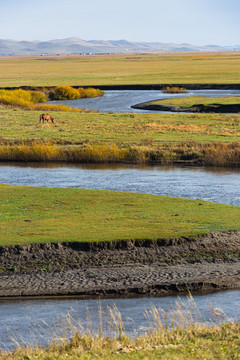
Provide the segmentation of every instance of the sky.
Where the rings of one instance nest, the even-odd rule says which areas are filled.
[[[117,40],[124,39],[130,41],[144,42],[185,43],[196,45],[240,45],[240,0],[122,0],[118,1],[110,0],[0,0],[0,11],[1,15],[0,28],[0,39],[27,40],[37,40],[42,41],[72,37],[76,37],[86,40]]]

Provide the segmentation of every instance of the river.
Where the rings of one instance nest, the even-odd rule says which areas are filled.
[[[240,169],[211,168],[178,166],[123,166],[117,165],[109,167],[105,165],[70,165],[48,164],[47,167],[36,164],[5,164],[0,167],[0,183],[27,186],[59,187],[68,188],[79,188],[135,192],[171,196],[176,197],[198,199],[238,206],[240,206],[240,194],[239,190],[240,178]]]
[[[104,97],[90,98],[86,98],[77,100],[55,101],[50,102],[59,104],[59,103],[73,107],[91,110],[97,110],[101,112],[109,112],[122,113],[126,112],[145,113],[152,113],[155,111],[135,109],[131,108],[131,106],[144,102],[150,101],[158,99],[164,99],[176,97],[197,96],[205,96],[209,97],[222,96],[240,96],[240,90],[192,90],[187,93],[181,94],[166,94],[159,90],[106,90]]]

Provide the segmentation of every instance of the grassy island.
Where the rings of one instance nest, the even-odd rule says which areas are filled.
[[[240,96],[216,97],[210,97],[190,96],[188,97],[182,97],[170,99],[159,100],[146,103],[148,108],[152,107],[153,109],[158,110],[164,110],[184,112],[200,112],[207,113],[211,112],[216,113],[240,113]]]
[[[145,239],[154,240],[164,238],[194,237],[198,235],[214,232],[240,229],[240,208],[226,205],[211,203],[205,201],[180,199],[161,196],[140,194],[93,190],[26,187],[0,185],[0,210],[1,218],[0,224],[1,230],[0,245],[8,245],[55,242],[88,242]]]

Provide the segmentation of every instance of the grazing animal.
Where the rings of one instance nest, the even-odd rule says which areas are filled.
[[[54,123],[54,119],[50,114],[46,113],[47,114],[41,114],[40,117],[40,121],[39,121],[41,124],[41,120],[44,124],[45,119],[47,123],[50,119],[52,122],[53,123]]]

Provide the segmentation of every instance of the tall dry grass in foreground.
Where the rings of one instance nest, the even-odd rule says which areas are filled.
[[[215,166],[240,167],[240,142],[226,143],[193,143],[195,142],[175,144],[165,143],[161,144],[157,148],[150,145],[132,146],[121,147],[116,144],[92,144],[72,145],[57,144],[52,142],[41,140],[43,141],[26,140],[19,143],[15,142],[11,143],[0,143],[0,161],[46,161],[61,162],[84,163],[122,163],[149,164],[169,164],[181,162],[188,162],[200,164],[207,166]]]
[[[154,359],[158,358],[165,359],[190,359],[194,358],[203,359],[239,359],[240,349],[240,324],[229,320],[220,309],[209,307],[216,318],[208,325],[201,323],[200,314],[192,297],[190,295],[187,301],[179,301],[175,307],[166,312],[159,308],[154,307],[146,312],[146,318],[149,322],[149,326],[137,330],[138,336],[130,337],[126,335],[124,325],[121,314],[116,306],[109,307],[105,313],[99,306],[99,328],[94,330],[91,323],[91,316],[88,319],[86,328],[77,320],[69,314],[65,320],[64,335],[56,334],[55,341],[51,341],[45,349],[38,346],[22,346],[16,341],[17,348],[12,352],[1,352],[1,359],[76,359],[80,358],[89,359]]]

